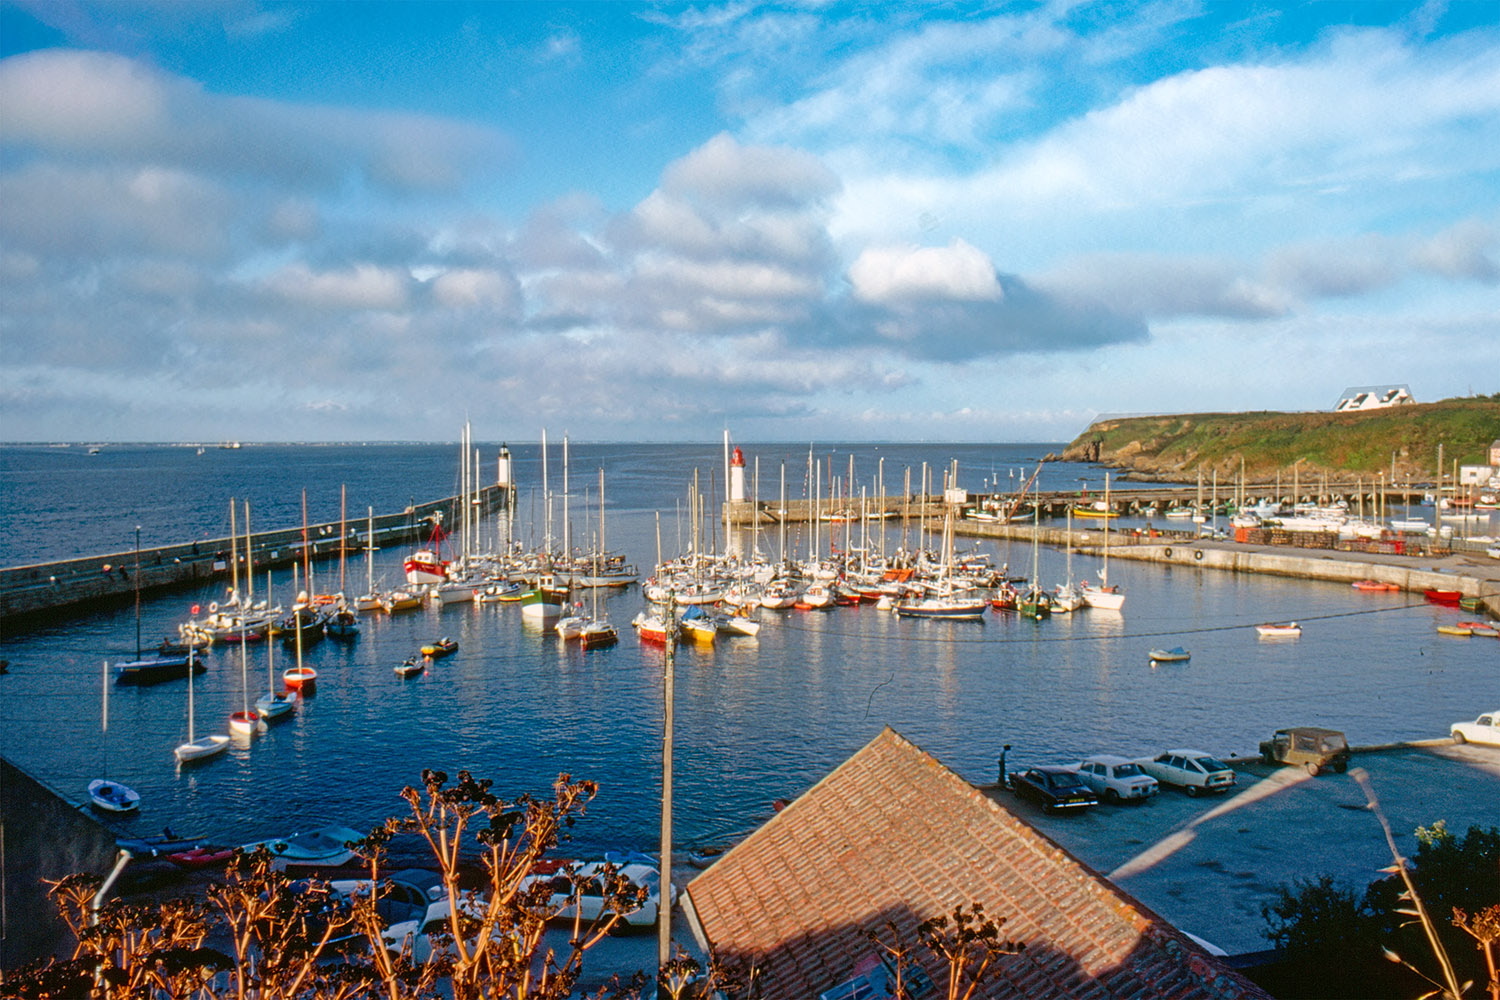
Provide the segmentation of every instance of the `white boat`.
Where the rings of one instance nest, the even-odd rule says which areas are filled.
[[[457,603],[471,602],[475,599],[476,587],[471,581],[450,580],[445,582],[434,585],[430,593],[434,600],[441,606],[446,606]]]
[[[1085,581],[1080,583],[1080,589],[1083,600],[1089,607],[1101,610],[1118,611],[1122,609],[1125,597],[1118,586],[1108,584],[1109,548],[1110,532],[1106,523],[1103,540],[1102,567],[1099,572],[1099,584],[1096,588]],[[1108,497],[1110,486],[1109,474],[1106,474],[1105,483],[1106,498]],[[1172,516],[1170,509],[1167,516]]]
[[[1151,650],[1147,657],[1154,662],[1182,662],[1190,659],[1190,652],[1182,647],[1175,647],[1169,650],[1157,649]]]
[[[108,812],[123,813],[135,811],[139,805],[140,797],[137,792],[121,783],[106,777],[92,780],[87,787],[90,799],[95,807]],[[108,722],[109,666],[106,660],[103,669],[102,690],[102,715],[101,728],[104,744],[105,773],[108,773]]]
[[[1255,626],[1258,636],[1262,638],[1294,638],[1301,635],[1301,627],[1296,621],[1287,623],[1268,623]]]
[[[174,754],[179,763],[185,763],[211,757],[227,749],[231,738],[227,735],[217,734],[199,738],[194,735],[194,694],[193,672],[190,668],[188,680],[188,740],[175,748]],[[190,665],[193,656],[190,650]]]
[[[283,838],[245,844],[241,849],[248,853],[265,846],[284,866],[319,866],[336,867],[349,861],[356,855],[350,843],[364,839],[364,835],[348,827],[333,825]]]
[[[88,791],[91,802],[96,808],[113,813],[126,813],[135,811],[139,807],[140,797],[136,791],[120,783],[104,779],[95,779],[88,784]]]

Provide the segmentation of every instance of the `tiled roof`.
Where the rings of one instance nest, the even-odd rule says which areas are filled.
[[[1025,952],[1000,959],[998,972],[977,996],[996,998],[1088,997],[1112,1000],[1267,998],[1267,994],[1212,958],[1138,902],[889,728],[687,885],[688,904],[703,936],[726,959],[760,967],[763,997],[808,999],[849,979],[856,965],[872,951],[868,930],[889,941],[888,921],[911,944],[942,993],[948,977],[915,942],[919,922],[979,902],[991,918],[1006,917],[1000,937],[1025,942]]]

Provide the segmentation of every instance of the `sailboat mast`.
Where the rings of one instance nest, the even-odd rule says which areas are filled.
[[[368,523],[366,548],[367,552],[367,587],[366,596],[372,596],[374,592],[373,585],[373,554],[374,550],[373,539],[373,506],[367,506]],[[269,575],[268,577],[268,593],[269,591]]]
[[[237,528],[236,513],[236,500],[231,497],[230,504],[231,526],[231,557],[232,585],[235,602],[241,616],[243,616],[243,609],[239,600],[238,577]]]
[[[346,564],[347,542],[346,510],[347,492],[347,484],[341,484],[340,531],[340,574],[339,593],[343,594],[346,590]],[[248,504],[247,506],[247,532],[248,530]]]
[[[563,509],[563,557],[565,561],[571,560],[572,555],[571,540],[571,530],[569,510],[569,438],[565,432],[563,440],[563,491],[562,495]]]
[[[246,570],[247,590],[245,604],[246,613],[253,603],[253,563],[250,512],[248,500],[244,502],[246,535]]]

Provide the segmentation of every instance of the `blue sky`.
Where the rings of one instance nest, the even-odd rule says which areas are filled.
[[[1406,382],[1420,401],[1500,390],[1500,11],[1494,3],[827,4],[0,2],[0,440],[449,440],[469,418],[479,438],[535,439],[543,426],[578,440],[714,440],[727,425],[739,440],[1067,440],[1099,413],[1329,409],[1345,386]]]

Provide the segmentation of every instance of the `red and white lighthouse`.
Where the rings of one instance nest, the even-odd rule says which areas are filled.
[[[742,502],[746,500],[745,491],[745,465],[743,453],[739,447],[735,446],[733,450],[730,466],[729,498],[730,502]]]

